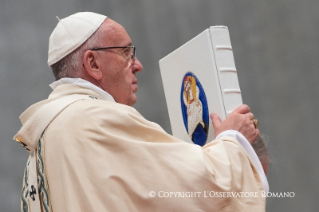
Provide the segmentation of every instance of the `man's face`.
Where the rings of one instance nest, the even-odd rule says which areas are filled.
[[[103,89],[113,96],[116,102],[124,104],[131,106],[135,104],[136,100],[136,92],[138,88],[137,83],[136,73],[142,71],[143,67],[136,57],[136,60],[131,59],[130,54],[127,58],[127,51],[132,50],[132,49],[117,49],[111,49],[99,51],[99,56],[103,58],[101,66],[100,65],[103,75],[100,83]],[[114,47],[131,46],[132,42],[129,36],[126,31],[122,26],[110,19],[103,23],[103,27],[106,27],[105,34],[101,43],[103,43],[101,47]]]

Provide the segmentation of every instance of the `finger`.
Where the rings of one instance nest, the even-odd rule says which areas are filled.
[[[211,112],[210,117],[212,119],[212,123],[215,130],[216,129],[220,126],[222,122],[220,118],[217,114],[212,113]]]
[[[260,131],[257,129],[256,128],[255,134],[255,138],[253,142],[254,143],[260,135]]]
[[[248,139],[248,140],[250,144],[254,144],[257,140],[260,135],[260,131],[257,129],[255,129],[254,133],[252,135],[251,139]]]
[[[250,112],[245,114],[249,119],[249,120],[253,120],[254,116],[253,113]]]
[[[235,109],[234,112],[240,113],[241,114],[245,114],[249,112],[250,112],[250,108],[245,104],[244,104],[240,106]]]
[[[259,129],[256,129],[256,133],[257,137],[256,135],[257,139],[260,135],[260,133]]]

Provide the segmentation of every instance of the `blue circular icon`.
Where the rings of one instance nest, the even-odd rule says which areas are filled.
[[[188,72],[183,78],[181,89],[181,93],[180,97],[183,119],[186,130],[189,137],[195,144],[202,146],[206,144],[208,134],[209,124],[209,115],[207,102],[205,93],[199,81],[196,76],[192,72]]]

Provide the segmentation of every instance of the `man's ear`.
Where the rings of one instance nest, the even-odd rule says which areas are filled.
[[[83,65],[87,74],[88,74],[95,79],[98,80],[102,79],[102,72],[100,68],[100,65],[98,59],[98,55],[96,52],[89,50],[85,52],[83,59]]]

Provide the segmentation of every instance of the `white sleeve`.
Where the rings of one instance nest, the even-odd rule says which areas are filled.
[[[250,158],[259,175],[263,185],[265,192],[269,192],[269,185],[265,174],[260,161],[253,148],[246,138],[239,132],[234,130],[228,130],[219,134],[216,138],[217,139],[218,139],[224,136],[230,136],[235,138],[240,144],[246,152]]]

